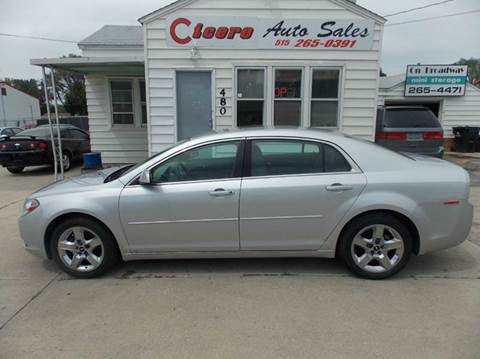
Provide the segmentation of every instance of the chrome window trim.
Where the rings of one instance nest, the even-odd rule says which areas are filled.
[[[176,156],[193,149],[217,143],[251,140],[293,140],[319,143],[325,145],[330,145],[339,151],[352,168],[352,170],[347,172],[322,172],[299,174],[295,174],[268,176],[233,177],[233,178],[214,179],[193,181],[177,182],[151,184],[151,186],[157,187],[169,185],[188,184],[211,183],[221,181],[227,181],[251,179],[272,178],[279,178],[315,176],[338,175],[359,174],[363,172],[354,160],[339,146],[333,142],[307,137],[283,136],[242,136],[225,139],[220,139],[209,141],[199,144],[192,145],[174,153],[167,157],[146,168],[145,170],[151,170],[155,167]],[[141,185],[131,184],[137,180],[141,173],[137,173],[124,187],[142,187]]]
[[[209,141],[199,144],[192,145],[174,153],[150,166],[142,171],[148,170],[150,171],[154,168],[173,158],[186,152],[193,149],[202,147],[207,146],[213,144],[227,142],[233,142],[237,141],[241,142],[245,140],[245,136],[240,136],[242,137],[237,137],[225,139],[221,139]],[[171,182],[165,183],[152,183],[151,186],[161,186],[179,184],[184,184],[205,183],[222,181],[237,180],[242,178],[240,177],[231,177],[233,178],[215,179],[192,181]],[[141,173],[139,173],[133,177],[126,186],[132,187],[141,186],[139,185],[131,184],[138,179]]]
[[[291,177],[307,175],[318,175],[347,174],[364,173],[361,169],[357,164],[346,151],[335,143],[324,140],[306,137],[282,136],[264,136],[254,137],[253,136],[245,138],[248,140],[292,140],[309,142],[313,142],[331,146],[340,152],[341,156],[342,155],[352,168],[351,171],[345,172],[320,172],[316,173],[296,174],[283,175],[269,176],[258,176],[244,177],[247,178],[255,178],[278,177]]]

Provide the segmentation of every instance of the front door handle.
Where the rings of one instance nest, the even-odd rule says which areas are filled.
[[[336,183],[326,187],[326,190],[332,192],[341,192],[353,190],[353,188],[354,187],[345,185],[338,183]]]
[[[209,195],[213,197],[222,197],[234,195],[235,192],[231,190],[227,190],[219,188],[213,191],[209,192]]]

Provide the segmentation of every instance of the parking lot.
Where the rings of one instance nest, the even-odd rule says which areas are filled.
[[[159,358],[385,358],[480,358],[480,159],[455,159],[472,173],[472,201],[477,209],[474,227],[468,241],[457,248],[414,258],[405,271],[391,280],[381,281],[367,281],[353,277],[341,264],[333,260],[315,259],[193,260],[135,262],[123,264],[104,278],[93,280],[75,280],[59,272],[51,263],[31,256],[23,250],[16,222],[26,195],[50,182],[53,176],[48,169],[36,168],[15,177],[0,167],[0,358],[50,357],[55,358]],[[69,172],[69,176],[80,173],[77,168]]]

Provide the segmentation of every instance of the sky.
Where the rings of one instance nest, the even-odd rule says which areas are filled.
[[[9,33],[80,41],[106,24],[123,25],[138,25],[138,18],[171,2],[167,0],[81,0],[0,0],[0,33]],[[450,64],[461,58],[480,57],[480,13],[400,26],[385,27],[382,55],[382,68],[389,76],[405,72],[406,65],[419,63],[430,64]],[[78,47],[74,44],[5,37],[0,36],[0,78],[41,78],[41,69],[29,64],[30,58],[58,57],[71,53],[80,54]],[[480,0],[455,0],[449,3],[423,10],[388,18],[387,24],[480,9]],[[435,0],[358,0],[359,4],[381,15],[385,15],[439,1]]]

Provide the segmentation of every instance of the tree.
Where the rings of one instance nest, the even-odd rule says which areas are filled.
[[[478,87],[480,87],[480,59],[475,58],[465,59],[463,58],[456,62],[456,64],[461,65],[468,65],[469,69],[469,82]]]
[[[387,74],[383,72],[383,70],[384,69],[380,68],[380,77],[387,77]]]
[[[74,73],[59,69],[53,69],[54,73],[57,101],[61,104],[59,107],[59,112],[67,112],[71,115],[87,115],[87,104],[86,97],[84,76],[80,74]],[[43,116],[47,111],[44,90],[43,80],[29,79],[7,79],[4,81],[9,85],[18,89],[40,100],[41,112]],[[51,82],[49,74],[47,74],[47,83],[49,87],[49,98],[51,102],[50,108],[52,112],[54,111],[53,104],[53,95],[51,92]],[[70,54],[67,56],[61,58],[75,58],[80,56]]]
[[[59,69],[54,69],[55,82],[57,99],[61,102],[66,112],[70,113],[70,115],[87,115],[87,105],[85,87],[85,81],[83,75]],[[68,56],[64,56],[61,58],[76,58],[81,56],[70,54]]]

